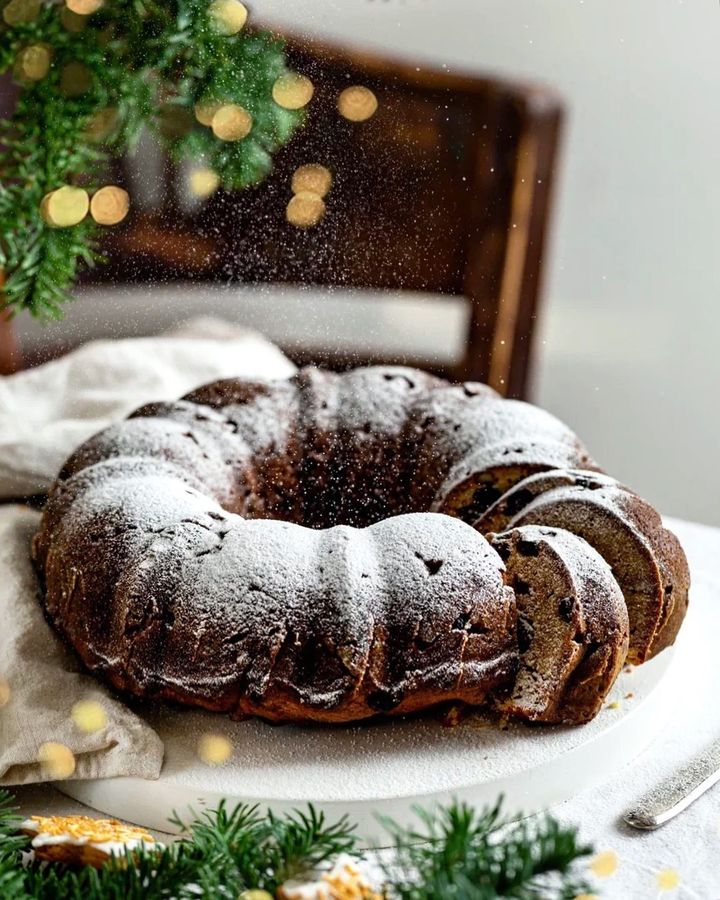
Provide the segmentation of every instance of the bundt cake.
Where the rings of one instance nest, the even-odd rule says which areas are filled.
[[[309,368],[284,381],[225,380],[200,388],[175,403],[151,404],[85,442],[67,461],[51,491],[33,547],[48,616],[89,669],[136,697],[166,699],[238,716],[253,714],[270,720],[339,722],[417,711],[445,701],[491,705],[521,718],[547,722],[584,722],[597,712],[627,654],[629,614],[630,658],[640,663],[674,640],[687,606],[687,564],[679,546],[647,504],[600,472],[575,434],[550,414],[528,404],[505,400],[481,384],[452,385],[420,371],[399,367],[372,367],[339,374]]]

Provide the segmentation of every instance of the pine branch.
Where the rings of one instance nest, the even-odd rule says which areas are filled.
[[[22,852],[28,845],[28,840],[17,833],[19,821],[9,795],[0,789],[0,897],[19,898],[24,896],[24,874],[22,869],[18,864]]]
[[[578,843],[576,830],[562,827],[550,817],[510,823],[502,819],[500,802],[494,808],[478,813],[468,806],[456,804],[433,812],[417,811],[425,828],[408,830],[387,819],[383,822],[394,838],[395,854],[387,869],[388,880],[392,885],[391,896],[400,900],[436,900],[441,897],[462,900],[493,900],[500,897],[518,900],[536,900],[540,898],[572,898],[589,890],[585,880],[577,875],[576,862],[593,851]]]
[[[163,898],[236,898],[246,889],[263,889],[274,895],[281,883],[332,862],[340,853],[355,852],[355,838],[346,818],[331,826],[312,808],[289,816],[261,815],[256,807],[241,806],[229,814],[225,806],[194,821],[185,837],[161,851],[135,852],[124,859],[114,859],[101,869],[22,865],[21,854],[28,846],[27,838],[17,835],[18,822],[6,793],[0,791],[0,897],[6,900],[159,900]],[[577,872],[577,862],[593,850],[578,843],[576,830],[562,827],[550,817],[510,823],[502,819],[499,805],[479,813],[458,804],[431,812],[418,811],[423,827],[409,830],[385,819],[395,842],[395,857],[386,867],[386,896],[391,900],[491,900],[502,897],[517,900],[568,900],[590,889]]]
[[[283,109],[272,100],[272,84],[287,69],[282,42],[268,34],[246,30],[232,37],[221,36],[210,24],[207,0],[115,0],[101,9],[80,32],[66,30],[60,19],[61,4],[45,0],[35,22],[0,27],[0,74],[12,68],[22,49],[39,43],[52,48],[52,64],[45,78],[21,84],[20,100],[11,119],[0,124],[0,264],[6,283],[0,304],[14,311],[24,309],[41,318],[59,317],[80,269],[99,260],[95,247],[99,231],[90,220],[60,231],[45,224],[39,213],[43,195],[69,182],[92,190],[98,187],[110,157],[131,151],[144,127],[154,129],[175,160],[193,159],[213,168],[226,189],[240,189],[263,179],[271,169],[272,158],[301,122],[303,114]],[[224,142],[194,119],[194,106],[209,99],[241,105],[253,116],[253,131],[242,141]],[[88,77],[87,89],[74,96],[63,90],[63,72],[68,64],[81,64]],[[88,127],[107,111],[114,112],[112,128],[98,140]]]

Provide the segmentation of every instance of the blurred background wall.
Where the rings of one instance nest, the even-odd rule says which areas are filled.
[[[254,0],[253,17],[298,34],[378,49],[416,65],[470,70],[543,81],[559,91],[569,108],[552,237],[546,260],[546,299],[538,336],[533,398],[570,423],[586,440],[596,459],[667,513],[720,526],[720,413],[716,399],[720,386],[720,13],[717,0]],[[87,337],[118,334],[134,325],[166,327],[169,321],[197,311],[233,316],[280,339],[288,332],[335,330],[355,336],[365,324],[386,336],[394,328],[404,341],[409,332],[406,319],[378,319],[361,304],[353,313],[339,300],[331,316],[323,300],[314,310],[303,295],[293,314],[282,305],[282,293],[269,288],[241,304],[240,292],[223,297],[204,290],[192,308],[174,288],[156,289],[149,305],[144,290],[131,294],[121,288],[116,302],[78,302],[51,334],[74,329]],[[411,308],[411,329],[435,337],[442,328],[426,301]],[[49,332],[27,317],[18,318],[18,331],[25,342],[42,341]],[[145,194],[159,185],[161,176],[143,159]]]
[[[715,399],[720,387],[720,10],[716,0],[309,0],[258,0],[256,14],[273,23],[381,48],[415,61],[539,78],[558,88],[568,102],[569,114],[539,348],[535,399],[569,421],[584,437],[599,460],[668,513],[720,525],[720,409]]]

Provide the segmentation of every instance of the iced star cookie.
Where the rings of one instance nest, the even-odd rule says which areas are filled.
[[[33,816],[21,823],[21,831],[32,838],[31,845],[37,859],[74,865],[88,865],[99,868],[113,856],[123,857],[129,851],[137,849],[158,849],[162,847],[149,832],[113,819],[96,819],[84,816]]]
[[[287,881],[278,891],[278,900],[382,900],[382,895],[375,890],[368,879],[358,866],[354,858],[344,854],[337,858],[333,867],[323,873],[312,873],[306,881]]]

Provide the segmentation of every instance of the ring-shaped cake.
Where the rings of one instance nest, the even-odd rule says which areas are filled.
[[[135,697],[165,699],[239,716],[251,714],[277,721],[347,722],[373,716],[410,713],[449,701],[492,706],[509,715],[541,722],[583,722],[595,715],[625,660],[640,664],[673,641],[686,611],[689,580],[686,559],[677,541],[647,502],[599,471],[576,435],[553,416],[529,404],[505,399],[481,384],[452,385],[415,369],[373,366],[340,374],[309,368],[284,381],[226,380],[198,389],[177,402],[149,405],[92,438],[71,455],[52,490],[33,547],[48,617],[89,669]]]

